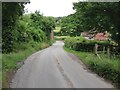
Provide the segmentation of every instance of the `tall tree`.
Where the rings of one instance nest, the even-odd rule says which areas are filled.
[[[3,2],[2,5],[2,51],[5,52],[11,52],[13,49],[13,45],[15,37],[13,36],[15,35],[14,30],[16,22],[19,18],[19,16],[21,16],[23,14],[24,10],[24,3],[12,2]]]
[[[62,27],[64,28],[64,31],[75,32],[77,33],[71,33],[72,35],[76,35],[83,31],[93,31],[102,32],[107,31],[112,34],[112,39],[116,41],[118,44],[120,48],[120,39],[119,41],[120,35],[120,26],[119,28],[120,24],[120,2],[93,2],[95,3],[87,2],[78,2],[73,4],[74,6],[73,8],[76,12],[70,16],[65,17],[62,21],[65,23]],[[64,27],[67,27],[67,29],[65,28]],[[72,31],[70,30],[73,29]]]
[[[74,3],[74,8],[76,11],[77,19],[78,19],[83,23],[78,23],[81,24],[82,24],[83,28],[83,29],[88,30],[92,30],[90,29],[94,30],[94,29],[98,31],[98,32],[102,31],[100,32],[106,31],[110,32],[112,35],[112,37],[118,44],[120,48],[120,39],[119,41],[120,35],[120,26],[119,28],[120,24],[120,2],[110,2],[102,3],[104,2],[99,3],[101,2],[97,3],[85,3],[77,2],[79,3]],[[81,25],[77,25],[79,26]]]
[[[56,19],[53,17],[46,17],[42,15],[39,11],[34,12],[36,13],[31,14],[31,18],[34,23],[34,25],[35,27],[40,29],[44,31],[45,32],[47,37],[48,37],[49,40],[50,38],[50,33],[55,27],[56,23]]]

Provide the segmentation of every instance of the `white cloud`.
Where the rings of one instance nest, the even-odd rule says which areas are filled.
[[[28,7],[29,12],[33,12],[37,10],[41,10],[39,11],[45,15],[43,16],[56,16],[54,17],[62,16],[66,16],[74,12],[72,8],[73,6],[72,2],[73,3],[74,2],[78,2],[78,0],[30,0],[31,3],[26,5],[25,8],[26,10]]]

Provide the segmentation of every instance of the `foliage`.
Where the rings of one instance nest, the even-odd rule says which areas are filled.
[[[30,15],[25,15],[21,16],[19,20],[16,22],[16,26],[14,32],[14,37],[15,37],[13,46],[13,50],[15,50],[16,48],[16,50],[20,49],[19,45],[16,45],[21,43],[23,43],[21,44],[32,42],[37,42],[35,43],[39,42],[43,42],[44,41],[45,42],[47,40],[45,32],[40,29],[38,27],[34,28],[36,27],[34,25],[37,23],[33,23],[31,19],[30,20]],[[17,49],[16,46],[17,46],[18,47]]]
[[[15,48],[13,47],[16,47],[16,43],[28,43],[32,41],[37,42],[44,42],[42,41],[47,42],[45,41],[50,40],[50,35],[51,29],[52,31],[54,27],[55,29],[55,26],[56,22],[54,17],[46,17],[39,13],[41,12],[37,11],[35,13],[29,14],[24,14],[23,16],[24,8],[24,3],[3,3],[2,7],[3,15],[2,20],[3,32],[2,34],[3,38],[2,36],[3,44],[2,42],[3,53],[8,53],[12,52]]]
[[[13,42],[15,38],[14,35],[14,30],[16,21],[19,19],[19,15],[20,16],[23,14],[24,10],[24,3],[20,3],[14,2],[15,3],[11,2],[7,3],[8,2],[3,2],[2,5],[2,44],[3,50],[2,48],[3,52],[11,52],[13,49],[13,43],[15,42]]]
[[[109,31],[112,35],[113,36],[117,37],[116,38],[112,38],[116,41],[118,41],[119,44],[119,39],[118,39],[120,35],[119,36],[120,31],[119,33],[120,26],[119,28],[120,16],[120,4],[115,2],[98,3],[83,3],[77,2],[79,3],[74,3],[74,8],[76,11],[75,16],[76,14],[77,19],[80,18],[81,18],[80,23],[78,24],[82,24],[84,28],[84,30],[92,30],[94,29],[98,31],[99,32],[105,31]],[[81,14],[83,15],[78,15]]]
[[[77,22],[74,21],[74,17],[71,13],[71,15],[68,15],[66,18],[66,16],[62,18],[60,22],[61,28],[61,35],[70,35],[71,36],[80,35],[80,33],[75,33],[78,32],[74,29],[76,28],[75,23]]]
[[[83,63],[87,65],[85,66],[89,66],[87,67],[89,68],[95,72],[102,77],[106,79],[111,81],[115,86],[119,87],[120,85],[120,79],[119,75],[120,77],[120,72],[119,67],[118,69],[120,63],[119,58],[115,58],[115,59],[113,58],[109,59],[104,55],[102,55],[102,59],[101,61],[98,57],[91,53],[85,52],[80,52],[73,50],[72,50],[68,48],[64,47],[65,50],[69,52],[74,54],[80,58],[80,61],[81,59]]]
[[[68,17],[63,17],[61,20],[61,25],[63,34],[68,35],[66,34],[70,34],[72,36],[80,36],[80,33],[84,31],[99,32],[103,32],[107,31],[112,35],[112,39],[116,41],[117,42],[119,46],[117,47],[120,47],[120,39],[119,41],[120,35],[120,12],[119,14],[120,10],[120,3],[118,2],[97,2],[93,3],[89,2],[78,2],[73,4],[74,6],[73,8],[76,12],[73,14],[66,16]]]
[[[90,40],[83,38],[85,37],[80,36],[78,37],[67,37],[65,40],[65,46],[72,49],[79,51],[89,51],[90,52],[94,50],[95,43],[96,44],[103,46],[108,46],[112,45],[112,42],[108,41],[102,41]]]
[[[32,40],[38,42],[42,42],[43,40],[46,41],[46,36],[44,32],[40,29],[39,28],[35,28],[35,26],[33,26],[34,24],[30,18],[30,15],[25,15],[20,18],[22,19],[19,19],[16,25],[16,29],[15,27],[16,31],[15,34],[16,32],[16,37],[15,35],[16,39],[16,42],[30,42]]]
[[[33,25],[36,29],[40,28],[39,29],[43,30],[46,34],[49,40],[50,36],[50,32],[55,28],[56,23],[56,19],[53,17],[46,17],[41,15],[39,11],[34,12],[36,13],[31,14],[31,16],[30,17],[33,23]]]

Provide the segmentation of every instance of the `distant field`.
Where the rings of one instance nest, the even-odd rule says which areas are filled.
[[[68,37],[70,36],[54,36],[55,40],[63,40],[67,38]]]
[[[56,32],[60,32],[61,28],[62,27],[55,27],[55,30],[52,31]]]

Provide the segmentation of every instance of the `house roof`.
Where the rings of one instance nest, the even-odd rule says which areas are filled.
[[[95,40],[103,41],[108,40],[108,35],[104,33],[99,33],[95,35]]]

